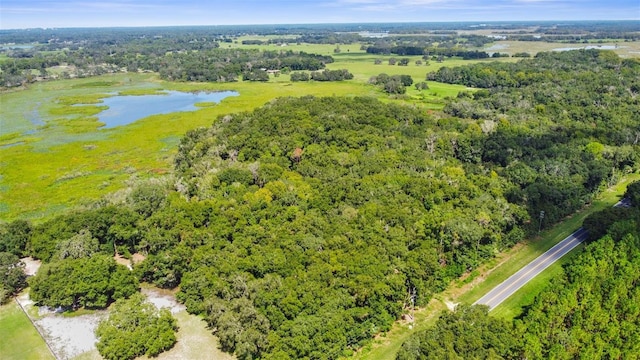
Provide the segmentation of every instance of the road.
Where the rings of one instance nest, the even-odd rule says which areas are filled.
[[[510,277],[474,303],[479,304],[488,305],[490,310],[496,307],[532,279],[567,253],[576,247],[588,237],[587,231],[581,228],[576,231],[544,253]],[[615,207],[625,207],[629,206],[628,199],[623,199],[613,206]]]
[[[586,239],[588,235],[585,229],[581,228],[570,235],[514,274],[506,280],[497,286],[484,296],[474,303],[488,305],[490,309],[493,309],[514,293],[532,279],[567,253],[573,249]]]

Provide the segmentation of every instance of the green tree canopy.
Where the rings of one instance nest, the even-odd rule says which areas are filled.
[[[168,309],[159,310],[140,293],[136,293],[128,299],[121,299],[115,302],[108,317],[100,322],[95,332],[98,339],[97,348],[101,356],[108,360],[123,360],[132,359],[144,355],[154,357],[163,352],[172,348],[176,342],[177,323]]]
[[[80,258],[76,259],[70,258],[43,265],[35,276],[29,279],[31,299],[38,303],[52,307],[59,307],[75,309],[80,307],[103,308],[107,306],[116,299],[129,297],[138,290],[138,281],[126,267],[118,265],[112,257],[104,255],[97,255],[90,258]]]
[[[11,253],[4,252],[0,252],[0,304],[4,303],[10,296],[14,295],[26,286],[26,276],[24,272],[24,265],[17,256]]]
[[[487,306],[478,306],[458,305],[454,311],[444,311],[434,326],[427,330],[412,335],[410,339],[405,342],[395,358],[399,360],[436,359],[506,359],[514,358],[517,350],[517,344],[512,325],[505,321],[489,316]]]

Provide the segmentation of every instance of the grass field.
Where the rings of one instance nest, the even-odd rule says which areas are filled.
[[[435,296],[428,306],[416,312],[416,322],[412,330],[405,322],[396,322],[392,330],[385,336],[375,340],[372,344],[354,355],[354,359],[392,360],[404,341],[414,332],[430,327],[435,321],[439,312],[447,308],[447,304],[472,303],[531,261],[580,227],[585,217],[594,212],[614,205],[625,191],[627,183],[640,179],[640,174],[632,174],[627,176],[617,185],[607,190],[590,206],[543,233],[539,236],[529,240],[500,255],[495,259],[484,265],[478,271],[478,276],[471,282],[456,280],[442,293]],[[583,247],[582,244],[551,266],[538,276],[493,310],[491,315],[505,319],[510,320],[522,313],[523,308],[532,303],[535,298],[553,278],[561,274],[563,264],[569,261],[571,257],[580,252]]]
[[[44,341],[15,301],[12,301],[4,305],[0,306],[0,358],[4,360],[32,360],[54,359]]]

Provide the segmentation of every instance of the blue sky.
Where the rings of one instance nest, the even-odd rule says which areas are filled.
[[[260,1],[252,0],[136,0],[0,0],[0,29],[47,27],[90,27],[123,26],[263,24],[373,22],[483,21],[544,20],[640,20],[640,0],[421,0],[264,0]]]

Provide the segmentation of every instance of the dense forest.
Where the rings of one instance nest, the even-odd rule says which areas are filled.
[[[565,266],[562,276],[556,278],[512,324],[489,317],[486,307],[460,305],[454,312],[444,311],[433,328],[414,334],[403,346],[396,358],[401,360],[438,358],[495,359],[637,359],[640,352],[640,267],[640,203],[634,202],[632,208],[620,208],[616,219],[608,223],[602,236],[591,243]],[[640,182],[635,182],[627,193],[628,198],[640,195]],[[590,217],[602,219],[602,214],[596,213]],[[612,212],[608,208],[604,213]]]
[[[251,112],[222,116],[210,127],[190,131],[180,142],[173,175],[138,183],[120,198],[114,197],[36,225],[23,221],[0,225],[0,250],[14,255],[5,257],[10,264],[14,256],[31,255],[48,263],[30,282],[34,299],[42,304],[70,307],[103,307],[136,291],[140,280],[166,288],[179,288],[178,298],[193,313],[202,315],[220,340],[221,347],[241,358],[334,359],[352,352],[389,327],[407,309],[414,294],[418,305],[426,303],[452,280],[542,227],[549,225],[580,208],[623,173],[639,170],[640,106],[639,94],[640,62],[597,50],[544,54],[512,64],[486,64],[439,70],[427,79],[485,88],[452,98],[442,114],[361,97],[279,98]],[[621,259],[638,237],[621,231],[635,226],[631,222],[611,236],[614,246],[598,240],[592,246],[620,247]],[[111,260],[114,250],[128,258],[134,251],[147,256],[131,273]],[[553,352],[555,342],[515,349],[533,354]],[[469,310],[450,319],[456,322],[487,315],[484,311]],[[482,320],[487,332],[498,326],[490,320]],[[513,352],[511,342],[495,345]],[[622,289],[628,282],[614,285]]]
[[[514,185],[506,194],[510,202],[527,206],[532,219],[543,210],[549,225],[580,207],[604,186],[614,183],[621,173],[630,172],[638,166],[640,131],[638,120],[640,116],[640,76],[640,61],[629,59],[620,59],[610,51],[582,50],[562,53],[540,53],[534,59],[511,63],[491,63],[452,68],[443,68],[426,76],[430,80],[461,84],[487,89],[471,93],[462,93],[445,107],[444,112],[456,117],[475,119],[480,126],[456,147],[456,156],[467,164],[489,164]]]

